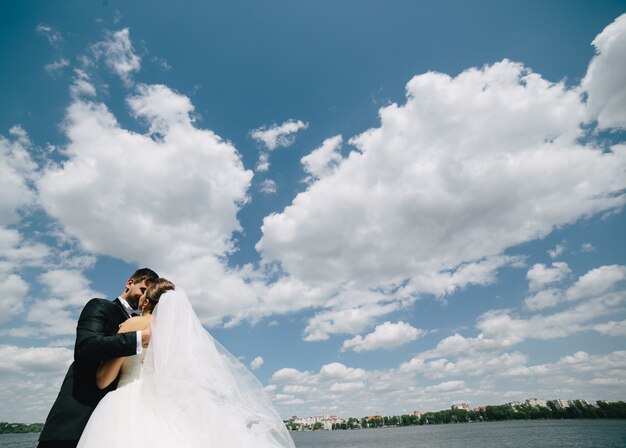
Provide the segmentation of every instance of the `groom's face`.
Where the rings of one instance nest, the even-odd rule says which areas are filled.
[[[139,300],[147,289],[148,285],[146,284],[146,280],[140,281],[142,282],[137,283],[130,279],[127,283],[128,296],[127,301],[133,308],[137,309],[139,305]]]

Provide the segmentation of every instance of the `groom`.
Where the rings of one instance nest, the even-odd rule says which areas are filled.
[[[141,353],[142,347],[147,346],[151,334],[150,327],[144,331],[128,333],[117,333],[120,324],[130,317],[136,310],[139,299],[151,283],[159,276],[149,268],[138,269],[127,281],[124,292],[115,300],[93,299],[86,304],[79,317],[74,352],[74,363],[70,366],[62,384],[59,394],[49,413],[39,439],[38,448],[66,448],[75,447],[88,420],[95,407],[103,396],[117,386],[117,380],[103,390],[98,389],[96,382],[96,371],[101,362],[113,358],[135,355]]]

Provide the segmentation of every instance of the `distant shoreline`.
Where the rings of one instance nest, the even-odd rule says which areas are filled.
[[[9,434],[32,433],[39,433],[42,431],[44,424],[42,423],[16,423],[0,422],[0,434]]]
[[[603,419],[611,420],[626,419],[626,402],[621,401],[615,402],[597,401],[594,405],[582,400],[573,400],[567,402],[567,407],[560,407],[554,402],[549,401],[546,405],[531,405],[527,403],[511,403],[503,405],[486,406],[473,410],[456,408],[432,412],[415,412],[411,414],[388,416],[377,415],[360,418],[350,418],[346,420],[335,417],[308,417],[304,419],[293,418],[284,422],[290,431],[341,430],[362,429],[382,427],[393,427],[433,425],[456,423],[471,423],[520,420],[569,420],[584,419],[588,420]]]

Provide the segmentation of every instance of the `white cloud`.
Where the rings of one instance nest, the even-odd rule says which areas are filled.
[[[73,269],[55,269],[43,273],[38,277],[39,282],[46,286],[50,297],[64,300],[68,306],[78,306],[82,307],[89,300],[94,297],[103,297],[104,295],[91,289],[89,280],[80,271]]]
[[[57,60],[44,66],[45,70],[49,73],[54,73],[70,65],[68,60],[64,58],[61,58]]]
[[[38,24],[35,29],[37,33],[45,37],[48,41],[53,47],[57,47],[63,40],[61,33],[50,26],[45,24]]]
[[[586,252],[586,253],[590,252],[594,252],[595,250],[594,246],[590,243],[583,243],[581,247],[582,252]]]
[[[497,271],[505,266],[518,267],[524,266],[523,261],[523,257],[513,256],[496,256],[492,257],[488,257],[479,261],[470,263],[463,263],[453,269],[436,272],[430,272],[416,273],[407,284],[398,290],[397,295],[401,297],[406,297],[417,294],[424,293],[432,294],[438,297],[442,297],[451,294],[457,290],[469,285],[487,285],[495,283],[497,279]]]
[[[264,363],[264,359],[260,356],[256,356],[250,363],[250,367],[252,370],[256,370],[260,368]]]
[[[454,78],[438,73],[429,73],[414,77],[407,85],[407,102],[403,105],[392,104],[380,110],[381,126],[367,131],[350,140],[359,149],[349,154],[332,173],[313,183],[280,213],[267,216],[263,223],[263,237],[256,246],[266,262],[279,261],[287,272],[307,282],[349,282],[354,286],[387,287],[420,275],[432,275],[503,252],[507,248],[546,235],[555,228],[601,211],[624,205],[626,148],[615,147],[613,152],[602,152],[578,142],[586,108],[576,89],[568,89],[564,83],[550,83],[519,64],[505,60],[490,66],[467,70]]]
[[[34,371],[56,372],[60,372],[68,367],[72,360],[73,356],[72,351],[64,348],[47,348],[41,347],[23,348],[7,345],[0,345],[0,372],[23,373],[28,373]]]
[[[310,374],[309,372],[302,372],[296,369],[290,368],[284,368],[275,372],[271,377],[272,381],[282,384],[305,384]]]
[[[465,381],[451,381],[443,382],[439,384],[425,388],[426,393],[446,392],[465,388]]]
[[[244,170],[236,149],[210,131],[196,128],[190,115],[193,109],[188,99],[163,86],[139,86],[138,94],[128,99],[131,111],[138,118],[145,119],[151,132],[163,134],[159,140],[123,129],[103,104],[76,99],[68,109],[65,131],[71,143],[64,149],[68,160],[61,165],[52,165],[44,171],[38,183],[42,204],[48,213],[59,220],[69,234],[78,238],[86,249],[97,254],[104,254],[141,264],[164,265],[166,259],[183,260],[207,254],[222,255],[231,249],[231,233],[239,228],[236,216],[240,204],[245,201],[252,173]],[[87,207],[76,208],[77,203],[91,205]]]
[[[600,333],[605,334],[612,336],[626,336],[626,320],[617,322],[615,321],[610,321],[605,323],[593,325],[592,329]]]
[[[513,309],[491,310],[482,314],[477,320],[476,327],[479,331],[477,337],[466,337],[457,333],[442,339],[433,349],[420,353],[401,367],[406,371],[422,371],[426,369],[426,360],[436,358],[446,358],[452,356],[470,355],[475,357],[484,352],[493,353],[521,343],[529,339],[546,340],[566,337],[578,333],[589,331],[616,335],[620,333],[622,324],[618,322],[601,323],[597,320],[606,316],[611,316],[623,309],[625,298],[624,291],[608,292],[603,295],[595,295],[590,299],[571,306],[560,311],[550,314],[535,314],[527,318],[518,317]],[[526,305],[531,311],[554,306],[552,295],[559,304],[563,299],[558,290],[551,291],[545,290],[545,298],[539,298],[541,293],[535,296],[535,299],[527,300]]]
[[[18,211],[22,208],[33,203],[35,197],[35,193],[29,184],[37,167],[29,153],[32,145],[25,131],[19,126],[13,126],[9,132],[13,139],[9,140],[0,134],[0,190],[2,194],[0,198],[0,226],[14,224],[19,218]]]
[[[260,191],[265,194],[274,194],[278,191],[277,190],[276,182],[270,179],[266,179],[261,182],[260,189]]]
[[[321,146],[317,148],[307,155],[302,158],[301,162],[305,171],[313,178],[320,178],[331,173],[334,168],[339,164],[342,159],[340,151],[343,140],[341,134],[327,139],[323,142]]]
[[[413,326],[401,321],[394,323],[388,321],[376,326],[373,332],[365,336],[358,335],[351,339],[343,341],[342,350],[346,350],[351,349],[357,352],[369,351],[380,349],[393,349],[399,347],[415,340],[425,334],[424,330],[414,328]]]
[[[323,379],[330,379],[336,381],[350,382],[363,379],[367,376],[365,370],[358,368],[354,368],[348,367],[343,364],[338,362],[328,364],[324,365],[320,368],[319,376]]]
[[[0,345],[0,402],[7,405],[0,408],[0,421],[44,421],[52,403],[58,392],[64,375],[74,355],[70,349],[55,347],[29,347],[23,348],[10,345]],[[16,401],[16,397],[19,397],[19,406],[8,405]]]
[[[267,172],[269,168],[270,165],[269,160],[269,153],[267,152],[261,152],[259,156],[259,159],[256,166],[256,171],[259,172]]]
[[[610,265],[593,269],[582,276],[571,286],[565,291],[555,288],[550,288],[540,291],[524,300],[524,304],[527,309],[535,311],[555,306],[565,300],[575,301],[584,298],[597,297],[609,291],[626,278],[626,266]],[[553,263],[553,268],[551,269],[542,264],[536,264],[528,272],[527,276],[530,281],[530,291],[540,289],[547,284],[562,280],[571,273],[566,263]]]
[[[0,271],[0,290],[2,293],[0,296],[0,324],[8,321],[23,311],[24,307],[24,302],[28,289],[28,285],[19,275],[13,274],[6,274]]]
[[[265,149],[260,152],[258,161],[256,167],[256,172],[264,172],[268,171],[270,165],[269,158],[269,152],[279,147],[289,147],[295,142],[295,134],[300,130],[308,128],[308,123],[298,120],[289,119],[280,125],[275,124],[268,127],[264,126],[250,131],[251,138],[264,145]]]
[[[399,303],[375,304],[357,306],[348,302],[347,307],[336,307],[326,311],[322,311],[310,318],[305,329],[305,341],[319,341],[328,339],[330,334],[345,333],[354,334],[362,331],[373,325],[376,319],[399,309]]]
[[[544,287],[545,285],[561,281],[567,277],[571,272],[571,271],[567,263],[563,262],[552,262],[552,268],[548,268],[545,264],[535,264],[527,273],[527,278],[529,281],[529,289],[532,291],[536,291]]]
[[[582,82],[582,86],[588,94],[589,119],[597,119],[600,128],[617,128],[626,129],[626,14],[619,17],[602,31],[593,41],[597,54],[593,59]]]
[[[343,393],[348,392],[353,392],[364,388],[364,384],[360,382],[349,382],[345,383],[334,383],[330,386],[329,390],[332,392],[339,392]]]
[[[299,120],[290,119],[279,125],[265,126],[252,130],[250,134],[252,138],[261,143],[269,150],[271,151],[279,147],[289,147],[295,142],[295,136],[294,134],[303,129],[307,129],[309,124]]]
[[[548,251],[548,256],[549,254],[550,258],[554,259],[558,257],[563,254],[563,253],[567,247],[567,243],[565,241],[561,241],[563,242],[557,244],[554,249]]]
[[[612,289],[617,284],[626,278],[626,266],[614,265],[608,265],[593,269],[588,272],[577,280],[577,282],[566,291],[565,295],[568,300],[577,300],[581,298],[598,296]]]
[[[532,311],[542,310],[543,309],[556,306],[562,299],[563,293],[558,289],[554,288],[550,288],[541,291],[529,297],[524,300],[524,304],[526,308]]]
[[[72,83],[70,87],[70,93],[73,99],[77,99],[83,96],[90,97],[95,97],[97,92],[94,86],[90,81],[89,77],[85,71],[80,69],[74,69],[75,76]]]
[[[141,58],[135,54],[134,49],[130,40],[128,27],[115,32],[107,32],[105,40],[93,45],[92,50],[96,58],[103,57],[108,68],[118,75],[122,79],[126,85],[132,85],[131,74],[140,70],[141,64]]]
[[[615,380],[623,378],[623,373],[626,369],[626,351],[617,351],[605,354],[592,355],[581,350],[570,355],[563,356],[555,362],[525,367],[521,366],[502,371],[504,376],[512,377],[517,376],[532,376],[537,382],[550,383],[558,383],[558,381],[566,381],[576,384],[581,391],[586,384],[605,386],[614,386],[619,384]],[[615,394],[615,390],[609,390]]]
[[[253,320],[277,312],[283,312],[310,306],[307,300],[296,302],[282,296],[282,291],[298,292],[303,297],[315,295],[315,290],[304,291],[297,281],[288,278],[267,286],[262,272],[250,273],[250,268],[228,268],[224,257],[234,249],[233,233],[241,229],[236,215],[247,199],[253,173],[244,168],[236,148],[209,130],[196,127],[193,118],[193,106],[188,98],[160,85],[138,85],[135,94],[127,99],[131,114],[146,124],[148,135],[123,129],[104,104],[76,96],[68,109],[64,130],[70,143],[62,151],[67,160],[60,164],[52,164],[43,171],[38,181],[41,204],[48,214],[58,221],[66,234],[80,241],[81,247],[95,255],[107,255],[133,263],[153,267],[161,274],[174,280],[189,293],[204,323],[215,325],[232,315],[232,325],[244,318]],[[77,203],[91,206],[76,208]]]

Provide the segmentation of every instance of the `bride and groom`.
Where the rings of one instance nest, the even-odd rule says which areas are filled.
[[[204,329],[184,292],[176,289],[173,283],[161,278],[151,269],[139,269],[128,280],[123,293],[116,300],[93,299],[85,305],[78,321],[73,363],[69,368],[58,396],[49,414],[39,439],[39,448],[106,448],[126,446],[158,448],[174,446],[189,447],[268,447],[295,447],[281,419],[257,379]]]

